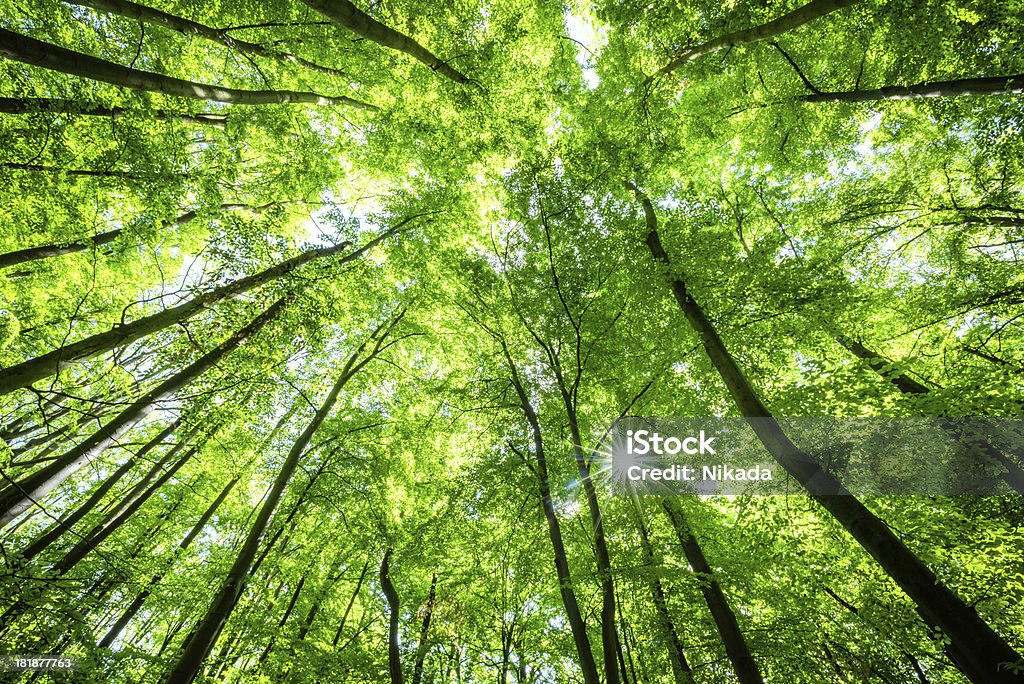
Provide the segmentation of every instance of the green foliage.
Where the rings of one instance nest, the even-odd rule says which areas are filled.
[[[697,417],[740,414],[664,283],[665,274],[685,280],[748,379],[777,416],[1023,416],[1024,112],[1019,94],[822,103],[801,101],[805,95],[1024,73],[1017,2],[970,0],[856,4],[764,41],[718,50],[649,81],[677,52],[775,19],[801,3],[426,1],[356,3],[375,20],[416,40],[474,82],[458,85],[410,56],[333,24],[300,2],[159,2],[148,6],[347,75],[243,52],[197,36],[58,0],[0,1],[2,28],[153,74],[245,90],[299,90],[372,102],[376,112],[323,105],[221,106],[0,59],[1,98],[0,125],[0,257],[38,246],[68,253],[13,260],[0,270],[0,368],[7,368],[178,304],[313,248],[348,242],[349,247],[0,399],[0,466],[8,483],[40,470],[285,297],[282,315],[80,467],[3,531],[0,624],[5,653],[64,653],[82,661],[74,682],[157,682],[167,675],[219,589],[287,455],[348,363],[365,360],[305,449],[198,682],[378,682],[388,679],[388,614],[378,573],[385,550],[400,599],[398,645],[407,681],[422,654],[425,682],[582,682],[562,589],[574,590],[598,662],[617,657],[601,648],[601,579],[585,482],[573,449],[590,456],[615,590],[624,682],[673,682],[664,623],[651,590],[663,586],[668,614],[699,684],[737,681],[702,590],[718,582],[766,682],[965,682],[942,642],[895,583],[825,510],[806,497],[716,497],[681,501],[713,573],[696,572],[656,499],[612,496],[600,456],[607,428],[620,415]],[[877,497],[865,502],[935,574],[1019,652],[1024,644],[1024,509],[1017,494],[994,497]],[[103,523],[176,443],[196,448],[180,470],[77,564],[61,572],[63,555]],[[654,201],[670,273],[651,261],[639,204],[623,183],[635,183]],[[540,485],[550,485],[572,582],[559,586]],[[516,373],[537,418],[550,480],[541,483],[534,433],[512,381]],[[37,555],[26,549],[95,494],[98,500]],[[147,454],[139,450],[178,418],[182,424]],[[202,525],[200,519],[234,477],[235,485]],[[900,392],[899,380],[912,379],[927,391]]]

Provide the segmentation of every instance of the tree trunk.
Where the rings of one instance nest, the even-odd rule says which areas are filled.
[[[1018,95],[1024,93],[1024,73],[1016,75],[928,82],[907,86],[888,86],[876,89],[836,92],[821,92],[800,96],[796,100],[813,103],[828,102],[857,102],[983,95]]]
[[[31,559],[43,551],[96,507],[106,494],[151,450],[162,443],[180,426],[182,418],[173,422],[140,449],[132,458],[127,460],[99,486],[87,500],[73,511],[58,522],[32,543],[23,551],[22,556],[27,560]]]
[[[0,113],[20,115],[38,112],[49,112],[117,118],[131,115],[150,116],[158,120],[175,120],[187,123],[212,126],[223,129],[228,119],[227,114],[174,112],[162,110],[133,110],[120,107],[103,106],[85,102],[52,98],[17,98],[1,97],[0,102]]]
[[[593,541],[602,597],[601,628],[604,662],[605,684],[619,684],[619,671],[616,661],[616,654],[621,650],[615,621],[616,613],[615,592],[609,552],[603,526],[603,520],[595,488],[590,475],[590,467],[582,448],[582,437],[579,427],[574,402],[567,391],[560,371],[558,371],[558,382],[567,412],[573,444],[573,453],[584,491],[590,515]]]
[[[436,591],[437,577],[434,573],[431,583],[424,611],[419,643],[417,649],[412,680],[412,684],[421,684],[425,659],[429,644],[428,637],[430,624],[436,599]]]
[[[760,42],[780,35],[840,9],[856,4],[862,0],[812,0],[806,4],[768,23],[755,27],[727,34],[698,46],[678,51],[671,61],[656,74],[667,74],[684,65],[713,52],[730,47]]]
[[[347,0],[301,0],[308,6],[355,33],[385,47],[399,51],[409,55],[426,65],[431,69],[460,84],[470,84],[470,79],[427,50],[413,39],[378,22]]]
[[[858,499],[847,492],[835,477],[823,470],[815,460],[792,443],[763,403],[724,345],[716,330],[680,278],[670,278],[672,292],[689,323],[700,338],[708,356],[719,373],[739,409],[768,451],[785,470],[808,490],[811,498],[827,510],[862,546],[909,597],[926,623],[939,627],[948,639],[956,657],[956,664],[975,684],[1009,684],[1020,680],[1006,665],[1021,663],[1021,657],[969,606],[942,584],[920,559],[910,551],[888,526],[868,510]],[[670,264],[657,232],[657,221],[651,201],[632,184],[627,184],[642,203],[648,230],[646,243],[659,266],[667,268]]]
[[[36,260],[48,258],[70,253],[83,251],[110,243],[117,239],[121,235],[122,229],[116,229],[65,245],[52,244],[0,254],[0,268],[4,268],[17,265]]]
[[[379,574],[381,587],[388,604],[389,627],[388,634],[388,666],[391,684],[404,684],[401,662],[399,637],[400,607],[398,594],[390,578],[389,569],[389,561],[393,550],[389,547],[385,553],[381,564]]]
[[[149,581],[146,588],[138,595],[100,641],[97,647],[108,648],[143,606],[147,598],[151,595],[153,588],[161,582],[166,572],[158,572]],[[184,552],[205,528],[209,521],[238,482],[239,478],[235,477],[224,487],[218,497],[213,501],[177,547],[178,553]]]
[[[572,581],[563,538],[552,498],[542,435],[539,420],[525,390],[504,340],[497,338],[510,371],[511,380],[532,433],[536,466],[535,474],[539,482],[542,507],[554,553],[554,562],[562,600],[578,657],[585,684],[600,684],[600,678],[586,630],[586,626],[579,608]]]
[[[370,361],[386,348],[384,342],[388,333],[381,334],[383,324],[374,331],[371,339],[377,338],[373,351],[360,361],[360,357],[369,340],[362,343],[348,360],[332,389],[307,426],[293,444],[245,539],[226,577],[203,619],[192,633],[176,663],[164,679],[165,684],[192,684],[244,590],[250,569],[271,519],[312,437],[331,411],[346,383]],[[392,322],[392,327],[401,319],[401,315]]]
[[[167,470],[139,495],[131,499],[130,493],[124,501],[101,522],[95,526],[59,561],[52,567],[59,576],[65,574],[122,525],[148,501],[150,497],[171,479],[191,458],[198,451],[198,447],[193,446],[179,459],[172,464]]]
[[[655,608],[659,618],[660,626],[665,638],[671,667],[676,684],[694,684],[693,674],[686,658],[683,646],[668,609],[666,596],[661,581],[657,576],[653,576],[650,582]],[[655,556],[639,502],[634,499],[634,507],[648,566],[652,571],[654,570]]]
[[[139,501],[111,524],[101,530],[99,526],[93,530],[99,530],[98,536],[93,538],[86,536],[59,561],[53,566],[52,571],[56,577],[61,577],[118,527],[184,464],[196,450],[194,448],[169,470]],[[159,518],[159,523],[143,534],[143,542],[135,546],[128,556],[128,564],[137,557],[182,503],[184,497],[179,497]],[[0,616],[0,636],[6,635],[20,616],[30,609],[30,604],[20,598]],[[100,580],[92,585],[82,596],[91,599],[94,607],[98,606],[116,583],[103,574]]]
[[[109,447],[115,444],[130,429],[162,402],[172,397],[175,393],[216,364],[229,353],[241,345],[280,313],[288,299],[283,298],[272,305],[242,329],[236,332],[205,355],[145,394],[96,432],[49,464],[8,487],[0,493],[0,527],[4,527],[25,510],[51,491],[90,460],[99,456]]]
[[[147,174],[134,171],[107,169],[93,169],[71,168],[56,166],[31,163],[3,162],[0,167],[17,171],[23,171],[58,174],[59,175],[101,178],[118,178],[131,179],[146,178]],[[156,181],[166,178],[183,178],[189,175],[184,173],[171,173],[173,174],[149,175],[149,179]]]
[[[39,67],[139,91],[156,92],[178,97],[240,105],[299,103],[325,105],[346,105],[362,109],[376,110],[375,106],[342,96],[330,97],[308,92],[284,91],[250,91],[198,83],[134,69],[88,55],[76,52],[0,28],[0,56]]]
[[[738,679],[741,684],[765,684],[762,676],[739,627],[735,616],[698,542],[686,521],[682,509],[675,500],[663,498],[661,504],[675,531],[686,558],[694,573],[699,576],[701,590]]]
[[[350,75],[343,71],[326,67],[288,53],[278,52],[260,45],[233,38],[227,31],[211,27],[149,7],[124,0],[64,0],[67,4],[85,6],[108,13],[122,16],[142,22],[163,26],[186,35],[194,35],[215,42],[239,52],[276,60],[288,64],[297,64],[315,71],[347,79]]]
[[[310,250],[256,274],[235,281],[198,296],[191,300],[127,324],[116,325],[109,331],[95,335],[10,367],[0,374],[0,396],[55,374],[66,368],[133,342],[158,331],[182,322],[220,301],[246,292],[285,275],[310,261],[335,254],[350,246],[347,242],[334,246]],[[340,263],[345,263],[360,254],[362,250],[346,256]]]
[[[327,467],[327,462],[325,458],[311,476],[297,498],[286,518],[278,525],[276,530],[266,543],[249,570],[249,575],[254,576],[277,543],[278,539],[282,539],[281,543],[282,553],[286,550],[288,544],[301,519],[298,514],[306,502],[309,494],[319,477]]]
[[[319,590],[304,618],[297,635],[296,640],[301,641],[305,640],[319,612],[323,602],[331,588],[336,584],[340,577],[334,574],[339,570],[344,562],[339,553],[339,557],[328,573],[323,585]]]

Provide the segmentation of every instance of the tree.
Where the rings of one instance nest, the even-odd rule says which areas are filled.
[[[184,3],[180,0],[0,0],[0,418],[1,627],[8,652],[73,657],[81,682],[327,682],[673,684],[1017,681],[1023,674],[1022,506],[1024,150],[1019,16],[993,0],[870,3],[842,0],[731,2],[423,0]],[[619,479],[624,426],[704,426],[734,425],[715,444],[742,437],[776,475],[774,495],[749,487],[743,495],[639,494]]]

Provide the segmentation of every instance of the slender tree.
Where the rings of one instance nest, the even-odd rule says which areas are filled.
[[[108,448],[114,445],[135,425],[163,402],[174,396],[179,390],[214,366],[232,351],[240,346],[278,316],[288,301],[287,296],[274,303],[247,325],[230,336],[199,359],[167,379],[132,403],[119,414],[89,437],[67,451],[49,464],[0,491],[0,526],[5,526],[55,488],[90,460],[100,455]]]
[[[460,84],[470,83],[470,79],[433,54],[413,39],[377,21],[347,0],[302,0],[307,6],[328,17],[339,25],[365,38],[388,48],[402,52],[416,59],[438,73]]]
[[[99,641],[98,646],[102,648],[110,647],[131,621],[139,612],[154,589],[163,579],[165,572],[161,571],[151,577],[145,589],[140,592]],[[241,478],[236,476],[229,481],[214,500],[210,504],[191,529],[179,543],[176,548],[179,554],[187,550],[192,543],[203,531],[211,519],[237,484]]]
[[[65,0],[68,4],[88,7],[111,14],[119,15],[145,23],[162,26],[187,35],[194,35],[220,44],[238,52],[276,60],[286,64],[295,64],[317,72],[346,79],[349,75],[344,71],[327,67],[286,52],[273,50],[261,45],[237,39],[231,36],[229,31],[215,28],[161,11],[154,8],[124,0]]]
[[[37,40],[5,29],[0,29],[0,56],[47,69],[140,91],[157,92],[172,96],[238,105],[289,104],[343,105],[373,111],[375,106],[344,96],[330,97],[314,93],[283,90],[259,91],[243,90],[199,83],[138,70]]]
[[[124,229],[116,229],[89,237],[63,244],[49,244],[0,254],[0,268],[15,266],[34,261],[87,250],[114,242],[122,235]],[[255,214],[259,214],[273,208],[282,206],[290,202],[271,202],[259,206],[239,203],[224,203],[219,206],[219,211],[247,210]],[[182,227],[195,220],[200,214],[199,210],[189,210],[171,221],[161,223],[160,228]]]
[[[764,680],[742,632],[739,628],[735,615],[710,565],[705,558],[703,551],[687,522],[680,505],[669,497],[661,501],[662,508],[671,522],[688,563],[692,569],[700,578],[700,588],[739,681],[743,684],[763,684]]]
[[[5,369],[0,379],[0,396],[55,374],[63,369],[123,346],[158,331],[183,322],[219,301],[242,294],[290,273],[299,267],[313,260],[334,255],[350,247],[350,243],[344,242],[337,245],[312,249],[258,273],[224,285],[183,303],[129,323],[115,326],[107,332],[100,333]],[[354,259],[379,242],[380,237],[337,262],[345,263]]]
[[[815,459],[792,443],[757,394],[727,349],[714,327],[680,278],[670,278],[670,284],[673,295],[744,417],[769,452],[789,474],[809,491],[811,497],[831,514],[865,549],[915,604],[925,622],[939,627],[950,641],[957,666],[976,684],[1012,682],[1018,678],[1009,667],[1022,660],[1015,650],[983,620],[975,610],[942,584],[928,568],[883,522],[847,491],[835,477],[822,469]],[[627,183],[642,205],[647,226],[646,244],[659,267],[668,267],[670,262],[660,240],[656,215],[651,201],[633,183]]]
[[[333,387],[306,427],[293,444],[257,514],[232,566],[204,617],[188,638],[181,655],[164,680],[170,684],[190,684],[196,677],[224,627],[226,621],[236,606],[247,581],[250,569],[271,519],[314,434],[329,415],[345,385],[367,364],[399,340],[400,336],[388,342],[391,330],[404,317],[404,310],[388,326],[381,324],[368,339],[361,344],[349,358]],[[371,341],[375,342],[371,351],[361,358],[364,350]]]
[[[664,587],[659,577],[652,575],[650,582],[654,606],[659,619],[662,639],[666,646],[670,664],[676,684],[694,684],[694,679],[692,670],[686,657],[683,645],[674,622],[669,612],[666,594]],[[647,527],[643,517],[643,512],[638,501],[634,500],[634,508],[647,563],[653,573],[656,558]]]
[[[380,584],[388,605],[388,668],[391,684],[404,684],[404,679],[401,660],[399,627],[400,623],[400,603],[399,596],[390,576],[390,560],[392,553],[392,549],[388,548],[383,556],[379,572]]]
[[[30,559],[42,552],[69,530],[80,520],[94,510],[110,490],[152,450],[166,441],[181,424],[183,419],[179,418],[171,423],[135,453],[134,457],[127,460],[100,484],[86,501],[62,518],[48,530],[22,551],[23,558]],[[182,441],[172,451],[183,445]],[[151,474],[146,475],[151,478]]]
[[[973,78],[926,82],[908,86],[885,86],[880,88],[849,91],[829,92],[815,92],[797,97],[800,101],[812,103],[833,102],[865,102],[945,97],[953,97],[987,95],[1018,95],[1024,93],[1024,73],[1016,75]]]
[[[538,417],[503,337],[495,331],[490,331],[500,347],[510,375],[510,379],[522,410],[529,426],[534,448],[534,464],[531,469],[538,481],[541,503],[554,553],[554,561],[562,601],[586,684],[599,684],[600,678],[583,617],[580,611],[569,567],[567,554],[561,528],[554,505],[542,432]]]
[[[417,647],[413,671],[412,684],[422,684],[425,660],[429,646],[429,630],[433,615],[436,599],[437,576],[436,572],[432,577],[428,596],[422,612],[423,616],[419,640]]]
[[[682,66],[714,52],[735,46],[761,42],[778,36],[843,8],[856,4],[862,0],[812,0],[806,4],[774,20],[762,25],[726,34],[697,46],[678,50],[669,63],[658,71],[657,75],[668,74]]]
[[[228,119],[228,115],[209,112],[190,113],[186,112],[174,112],[163,110],[134,110],[123,107],[98,105],[86,102],[53,98],[24,98],[2,97],[0,101],[0,113],[21,115],[42,112],[64,113],[78,115],[117,118],[133,115],[152,118],[157,120],[176,121],[219,128],[224,128]]]

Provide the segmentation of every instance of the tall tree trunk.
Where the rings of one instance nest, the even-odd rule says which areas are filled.
[[[0,163],[0,168],[22,171],[49,173],[60,175],[102,178],[119,178],[130,179],[147,178],[154,181],[161,181],[168,178],[187,178],[190,174],[182,173],[148,174],[129,170],[72,168],[31,163],[9,162]]]
[[[172,464],[142,492],[133,498],[129,493],[127,499],[91,530],[59,561],[52,568],[59,575],[65,574],[129,519],[137,511],[188,462],[199,449],[194,446],[186,451],[184,455]]]
[[[840,9],[856,4],[862,0],[812,0],[806,4],[766,24],[743,30],[730,33],[695,47],[678,51],[670,62],[654,75],[667,74],[682,66],[713,52],[735,46],[760,42],[780,35]]]
[[[139,91],[157,92],[172,96],[240,105],[299,103],[325,105],[346,105],[362,109],[376,110],[375,106],[343,96],[330,97],[308,92],[286,91],[250,91],[203,84],[134,69],[47,43],[0,28],[0,56],[31,65]]]
[[[139,611],[156,586],[162,581],[166,571],[162,571],[155,574],[150,580],[143,591],[139,593],[133,601],[114,624],[110,628],[97,645],[101,648],[108,648]],[[179,554],[188,549],[191,544],[205,528],[209,521],[239,481],[237,476],[227,483],[215,500],[208,507],[199,519],[178,545],[177,550]]]
[[[355,33],[385,47],[399,51],[409,55],[426,65],[431,69],[460,84],[470,84],[470,79],[427,50],[413,39],[378,22],[347,0],[301,0],[308,6]]]
[[[548,359],[566,414],[572,440],[572,452],[590,516],[591,527],[602,600],[600,625],[602,638],[605,684],[620,684],[620,670],[615,660],[621,660],[621,647],[616,626],[616,598],[610,556],[603,525],[603,518],[590,470],[590,454],[584,453],[582,436],[577,413],[578,393],[584,370],[584,365],[581,351],[583,343],[580,322],[574,315],[563,295],[551,248],[551,238],[547,221],[542,217],[548,252],[551,277],[563,309],[574,332],[575,340],[575,356],[572,360],[574,366],[568,379],[562,365],[559,348],[548,343],[521,316],[521,321],[533,338],[543,349]],[[622,667],[622,677],[626,676]]]
[[[389,346],[384,343],[390,330],[402,318],[402,313],[383,334],[384,323],[376,329],[370,339],[376,339],[376,343],[371,353],[360,361],[360,357],[369,340],[363,342],[348,360],[333,387],[307,426],[293,444],[245,539],[224,581],[202,620],[193,631],[177,661],[164,680],[168,684],[192,684],[244,590],[250,569],[271,519],[314,434],[330,413],[346,383],[368,363]]]
[[[159,25],[187,35],[193,35],[215,42],[239,52],[276,60],[286,64],[297,64],[317,72],[344,78],[350,77],[345,71],[325,67],[292,54],[276,51],[257,44],[235,39],[227,31],[211,27],[149,7],[124,0],[63,0],[68,4],[88,7],[108,13],[122,16],[150,24]]]
[[[237,280],[198,296],[191,300],[124,325],[116,325],[109,331],[97,334],[5,369],[0,376],[0,396],[55,374],[68,367],[114,350],[158,331],[185,321],[207,308],[222,300],[239,295],[285,275],[312,260],[333,255],[349,247],[349,242],[334,246],[310,250],[256,274]],[[339,262],[344,263],[357,257],[366,249],[347,255]]]
[[[159,402],[167,400],[190,382],[215,365],[229,353],[241,345],[268,323],[278,316],[287,301],[287,296],[273,304],[246,326],[233,334],[205,355],[145,394],[92,435],[48,465],[34,472],[0,492],[0,527],[5,526],[34,503],[38,501],[90,460],[97,457],[117,441],[146,415],[156,408]]]
[[[695,684],[692,671],[685,656],[685,652],[674,623],[669,612],[665,592],[660,580],[655,574],[650,581],[654,603],[668,651],[670,664],[676,684]],[[634,499],[634,507],[648,566],[654,572],[655,555],[639,502]]]
[[[335,574],[339,571],[344,561],[339,553],[339,557],[330,569],[324,583],[319,590],[304,618],[297,635],[296,639],[301,642],[305,640],[319,612],[323,602],[334,585],[340,580],[340,576]]]
[[[381,588],[388,604],[389,627],[388,634],[388,666],[391,684],[404,684],[401,661],[399,633],[400,613],[399,597],[390,577],[389,561],[393,550],[389,547],[384,554],[379,573]]]
[[[225,114],[202,112],[194,113],[159,110],[133,110],[121,107],[96,105],[92,103],[54,98],[22,98],[0,97],[0,113],[20,115],[38,112],[51,112],[104,117],[119,118],[130,115],[149,116],[158,120],[175,120],[187,123],[212,126],[218,128],[224,128],[229,116]]]
[[[600,677],[582,615],[580,611],[574,589],[559,521],[554,507],[541,429],[538,417],[529,399],[504,340],[496,335],[509,369],[512,383],[532,433],[536,468],[534,473],[538,480],[542,507],[554,553],[554,560],[560,593],[579,661],[585,684],[600,684]]]
[[[1009,684],[1020,680],[1007,666],[1020,663],[1021,658],[1008,643],[978,616],[977,612],[944,586],[918,557],[912,553],[896,535],[855,497],[849,494],[835,477],[823,470],[815,459],[792,443],[759,397],[726,348],[713,325],[679,278],[671,278],[670,284],[673,294],[689,323],[700,338],[708,356],[719,373],[739,409],[768,451],[785,470],[808,490],[811,497],[831,514],[864,548],[915,604],[919,613],[927,624],[938,626],[949,640],[958,667],[976,684]],[[670,264],[657,232],[657,221],[652,202],[630,182],[627,187],[635,192],[643,207],[648,230],[646,243],[659,267],[667,268]]]
[[[281,544],[282,553],[286,548],[291,536],[296,529],[301,519],[298,514],[306,502],[310,492],[321,474],[326,468],[328,461],[324,460],[309,478],[305,486],[299,494],[285,519],[278,524],[276,530],[266,543],[249,570],[249,575],[253,577],[284,534]]]
[[[63,245],[52,244],[0,254],[0,268],[4,268],[22,264],[35,260],[48,258],[76,252],[85,251],[89,249],[111,243],[121,235],[122,229],[117,229],[89,237],[83,240]]]
[[[436,591],[437,577],[434,573],[431,583],[426,603],[424,609],[423,618],[419,642],[417,648],[412,680],[412,684],[421,684],[425,659],[429,644],[429,629],[432,617],[436,599]]]
[[[582,438],[577,419],[575,402],[567,391],[560,371],[558,371],[558,382],[567,412],[573,444],[573,453],[584,491],[591,520],[591,527],[602,597],[601,628],[604,662],[605,684],[618,684],[620,680],[616,656],[621,648],[616,627],[616,614],[615,591],[609,552],[603,526],[603,518],[597,497],[596,489],[591,478],[588,459],[582,448]]]
[[[94,537],[84,537],[59,561],[51,569],[54,575],[59,577],[65,574],[120,525],[181,467],[191,456],[195,449],[193,449],[168,470],[167,474],[151,487],[142,498],[121,516],[105,528],[93,528],[99,533]],[[129,553],[125,562],[130,565],[133,560],[137,558],[181,504],[184,499],[183,495],[159,516],[157,524],[142,535],[142,541]],[[31,604],[20,598],[0,616],[0,636],[6,635],[21,615],[29,610]],[[103,573],[100,580],[92,585],[83,595],[91,600],[93,607],[99,606],[116,582]]]
[[[855,102],[983,95],[1018,95],[1024,93],[1024,73],[1015,75],[927,82],[909,86],[888,86],[876,89],[835,92],[818,92],[797,97],[797,100],[811,103],[830,102]]]
[[[59,521],[29,545],[22,554],[26,560],[34,558],[89,513],[93,511],[106,494],[142,459],[154,448],[164,442],[181,424],[182,419],[178,418],[135,453],[134,457],[127,460],[98,487],[89,498],[74,510]]]
[[[661,504],[675,531],[691,569],[700,577],[700,588],[724,645],[727,654],[741,684],[764,684],[764,681],[726,597],[695,536],[686,521],[682,509],[674,499],[663,498]]]

